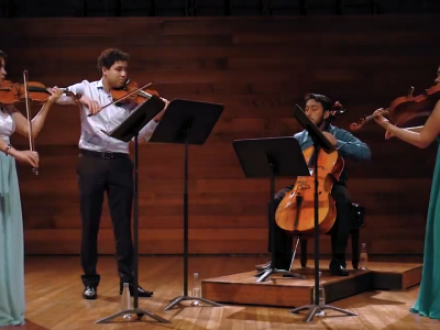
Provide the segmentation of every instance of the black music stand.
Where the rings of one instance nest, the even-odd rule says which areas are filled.
[[[149,141],[152,143],[161,143],[184,144],[184,212],[184,271],[183,269],[184,277],[184,290],[183,295],[172,299],[169,304],[164,310],[169,310],[183,301],[187,301],[191,300],[203,302],[216,307],[222,307],[222,305],[204,298],[188,296],[188,144],[203,145],[211,132],[214,126],[224,109],[224,105],[179,99],[175,99],[170,102],[167,109]]]
[[[314,227],[315,252],[314,250],[315,266],[315,295],[314,304],[307,305],[296,308],[291,311],[291,313],[299,313],[301,310],[310,309],[304,320],[306,322],[311,322],[316,314],[323,310],[328,309],[338,311],[349,316],[357,316],[355,313],[336,307],[330,305],[326,305],[322,307],[319,306],[319,233],[318,229],[319,225],[318,216],[319,218],[318,209],[318,167],[317,156],[314,165],[314,177],[315,181],[314,198]],[[312,138],[315,151],[316,156],[321,149],[328,154],[337,150],[335,148],[321,132],[316,125],[310,121],[303,110],[297,104],[293,115],[294,116],[309,134]]]
[[[294,137],[268,137],[270,138],[251,139],[237,140],[232,143],[239,160],[242,168],[247,178],[270,178],[270,218],[271,227],[270,227],[272,263],[275,261],[275,241],[274,237],[275,227],[274,192],[275,176],[284,177],[311,176],[298,142]],[[283,274],[292,277],[297,277],[304,278],[304,276],[290,272],[289,270],[278,269],[270,267],[260,274],[263,274],[257,279],[257,283],[264,282],[271,274]]]
[[[134,306],[130,309],[120,311],[112,315],[97,321],[96,323],[106,323],[113,319],[126,314],[136,314],[139,321],[145,315],[150,317],[161,323],[171,323],[171,322],[151,312],[138,307],[138,213],[138,135],[140,130],[150,121],[165,107],[165,102],[154,95],[153,97],[143,102],[133,110],[128,118],[116,128],[110,132],[101,131],[111,137],[124,142],[130,142],[134,137],[134,188],[133,225],[134,229],[133,274],[133,292]]]

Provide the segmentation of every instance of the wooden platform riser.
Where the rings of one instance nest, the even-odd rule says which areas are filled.
[[[315,283],[313,269],[309,268],[302,269],[294,267],[293,272],[305,275],[307,279],[288,278],[275,274],[263,282],[257,283],[256,271],[202,280],[202,296],[207,299],[223,303],[232,304],[283,307],[295,308],[311,303]],[[326,302],[329,303],[368,291],[379,290],[405,290],[420,283],[422,270],[422,265],[415,264],[401,265],[386,264],[379,267],[373,265],[371,269],[360,271],[350,270],[350,275],[346,277],[332,276],[328,270],[322,270],[321,282],[325,290]]]
[[[208,283],[202,283],[202,297],[219,302],[238,304],[283,307],[294,308],[311,303],[313,294],[313,286],[307,287],[292,287],[284,284],[288,281],[299,281],[295,279],[283,278],[277,278],[273,281],[269,281],[275,285],[253,285],[231,284],[222,283],[214,286]],[[331,302],[371,290],[372,285],[372,272],[367,272],[359,276],[353,277],[349,277],[346,281],[335,283],[324,284],[326,299],[327,302]]]

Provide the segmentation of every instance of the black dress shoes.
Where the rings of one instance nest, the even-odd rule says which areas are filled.
[[[348,276],[349,274],[349,273],[346,269],[344,264],[343,263],[336,260],[332,260],[330,263],[330,271],[333,275],[340,276]]]
[[[149,297],[153,296],[153,292],[144,290],[142,287],[138,286],[137,291],[138,289],[138,297]],[[133,291],[133,285],[131,282],[129,285],[130,296],[132,297],[134,296]],[[122,295],[123,289],[123,283],[120,283],[120,295]]]
[[[257,271],[265,271],[265,270],[270,268],[271,266],[271,261],[269,261],[265,264],[261,265],[256,265],[255,267]]]
[[[86,286],[83,292],[83,298],[86,299],[90,300],[98,298],[97,297],[97,288],[92,286]]]
[[[257,271],[265,271],[273,267],[274,268],[282,270],[287,270],[291,267],[290,266],[289,260],[285,259],[277,259],[275,263],[271,262],[273,261],[268,261],[266,264],[262,265],[258,265],[255,267]]]
[[[83,293],[83,298],[86,299],[90,300],[97,299],[97,288],[93,286],[87,285],[84,290]],[[138,286],[138,297],[149,297],[153,296],[153,292],[144,290],[142,287]],[[129,286],[130,294],[133,298],[133,285],[131,284]],[[120,286],[120,295],[122,295],[123,287],[122,283]]]

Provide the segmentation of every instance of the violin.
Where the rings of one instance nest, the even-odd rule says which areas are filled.
[[[331,195],[331,191],[333,186],[339,179],[344,168],[344,160],[336,150],[328,154],[320,149],[316,150],[313,145],[302,152],[308,165],[311,175],[298,177],[294,186],[291,191],[287,192],[281,201],[275,213],[275,220],[278,226],[290,235],[314,235],[315,223],[314,215],[315,211],[314,205],[315,181],[314,173],[315,165],[319,166],[318,177],[318,223],[319,227],[318,230],[320,234],[327,233],[333,226],[336,220],[337,211],[336,210],[335,201]],[[318,128],[321,131],[325,130],[337,114],[342,114],[346,112],[340,103],[336,102],[333,107],[330,116],[322,122]]]
[[[128,99],[132,102],[139,104],[146,100],[150,98],[154,95],[158,97],[160,96],[158,92],[154,90],[145,88],[152,84],[152,82],[140,88],[136,82],[129,80],[127,80],[125,84],[121,88],[112,88],[111,94],[114,100],[119,100],[124,99],[125,96],[129,95]]]
[[[5,80],[0,83],[0,104],[11,105],[28,99],[34,102],[38,102],[45,103],[51,95],[46,86],[42,83],[33,81],[31,82],[27,82],[24,84],[16,83],[9,80]],[[74,97],[75,99],[79,99],[81,96],[70,91],[64,87],[63,92],[68,96]],[[25,90],[25,85],[28,87]]]
[[[31,119],[30,116],[30,106],[29,101],[33,101],[45,103],[51,95],[46,86],[42,83],[33,81],[31,82],[28,81],[28,70],[23,70],[23,84],[13,82],[9,80],[4,80],[0,82],[0,104],[11,105],[24,100],[25,101],[29,135],[29,151],[35,151]],[[73,93],[66,88],[63,90],[66,95],[79,99],[81,95]],[[39,175],[39,169],[34,167],[32,170],[35,175]]]
[[[399,97],[392,101],[389,107],[383,113],[394,125],[401,127],[412,120],[421,117],[428,117],[431,113],[440,97],[440,85],[436,85],[426,90],[421,94],[413,97],[414,87],[411,88],[407,96]],[[350,124],[350,131],[358,131],[362,129],[364,125],[374,120],[374,114],[361,117],[358,122]]]
[[[151,89],[146,88],[152,84],[151,82],[141,87],[138,87],[138,83],[128,80],[124,84],[124,85],[118,88],[112,88],[111,93],[113,100],[112,102],[102,107],[100,111],[109,106],[114,104],[121,105],[128,102],[132,103],[139,104],[150,98],[154,96],[158,97],[160,96],[158,92]],[[87,116],[92,116],[92,113]]]

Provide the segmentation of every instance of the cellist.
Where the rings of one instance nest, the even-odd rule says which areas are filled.
[[[330,270],[332,274],[339,276],[347,276],[345,254],[351,223],[351,200],[346,185],[347,176],[344,169],[339,181],[333,187],[331,193],[336,202],[337,217],[334,225],[331,230],[332,254],[332,259],[330,263]],[[363,161],[368,161],[371,157],[371,153],[369,147],[364,143],[347,131],[330,124],[323,131],[323,135],[335,146],[342,158]],[[257,267],[258,270],[263,270],[270,267],[274,267],[278,269],[289,269],[292,253],[292,237],[288,235],[275,223],[275,260],[271,260],[263,266]],[[318,127],[330,116],[332,110],[332,103],[326,96],[319,94],[310,94],[306,96],[306,102],[305,111],[308,118]],[[294,135],[303,151],[313,145],[313,141],[306,130],[304,130]],[[279,191],[275,195],[275,211],[286,193],[293,189],[293,184]],[[269,252],[271,252],[271,234],[269,229]],[[271,229],[270,217],[268,217],[269,228]]]
[[[440,278],[440,199],[439,191],[440,183],[440,151],[438,149],[434,172],[428,211],[428,217],[426,227],[422,276],[418,297],[414,305],[410,310],[411,312],[435,319],[440,319],[440,292],[439,288]],[[425,124],[421,126],[402,129],[393,125],[388,120],[383,117],[383,109],[379,109],[375,111],[374,116],[375,121],[386,130],[385,138],[388,139],[394,137],[420,148],[426,148],[435,141],[440,142],[440,101],[438,101],[435,106]],[[437,72],[436,84],[440,86],[440,66]]]

